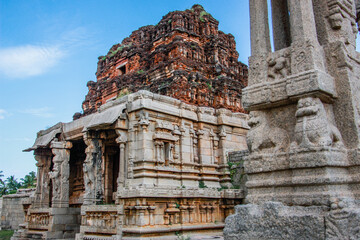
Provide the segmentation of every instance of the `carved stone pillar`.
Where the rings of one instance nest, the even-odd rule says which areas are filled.
[[[186,147],[185,144],[185,134],[186,130],[184,125],[182,124],[179,128],[180,134],[181,132],[180,137],[180,150],[179,148],[180,162],[183,163],[184,161],[184,156],[183,152]]]
[[[190,207],[182,205],[181,204],[180,209],[181,220],[180,223],[182,224],[187,223],[189,222],[189,218],[188,213],[187,215],[188,209]]]
[[[84,141],[87,146],[85,151],[86,155],[86,158],[83,165],[84,179],[85,190],[84,199],[84,205],[89,205],[94,204],[103,200],[103,196],[102,173],[102,157],[103,153],[102,146],[102,140],[98,138],[91,138],[91,135],[88,133],[84,133]]]
[[[290,14],[291,38],[293,43],[294,42],[317,41],[316,34],[316,28],[313,9],[312,0],[304,0],[300,1],[296,0],[288,0],[288,3]]]
[[[250,0],[250,21],[251,25],[250,29],[251,33],[251,55],[260,55],[265,54],[271,51],[268,18],[268,13],[267,0]]]
[[[150,226],[156,225],[155,224],[155,218],[154,214],[156,207],[157,206],[150,206],[148,207],[149,215],[149,222]]]
[[[227,137],[226,131],[224,126],[223,125],[220,129],[219,138],[219,144],[220,158],[220,162],[219,164],[223,165],[227,164],[226,153],[225,149],[226,149],[225,143],[226,141],[226,135]]]
[[[35,194],[35,198],[33,204],[34,208],[44,208],[49,207],[50,201],[50,184],[49,186],[50,181],[49,174],[52,158],[52,153],[50,149],[36,149],[34,153],[35,157],[37,169],[37,182]]]
[[[120,132],[122,131],[117,130],[118,138],[116,138],[116,141],[119,145],[120,150],[119,155],[119,172],[117,180],[118,187],[117,189],[119,190],[124,187],[126,177],[125,176],[127,175],[125,171],[126,167],[125,151],[125,147],[127,142],[127,138],[124,133]]]
[[[134,161],[136,157],[135,144],[136,135],[136,131],[137,127],[135,126],[130,126],[129,129],[128,134],[129,132],[128,147],[128,153],[127,172],[127,177],[128,179],[132,179],[133,177],[133,173]]]
[[[200,128],[197,132],[198,140],[198,145],[196,146],[198,149],[199,162],[200,164],[204,164],[203,151],[204,146],[205,148],[204,143],[204,138],[203,140],[204,131],[201,129]]]
[[[195,157],[194,148],[195,144],[194,141],[195,137],[195,133],[194,129],[190,128],[192,129],[189,129],[190,139],[190,161],[191,163],[196,162],[197,162],[198,157],[196,155],[196,159]],[[196,143],[197,145],[197,142]]]
[[[190,205],[188,209],[189,213],[189,223],[193,223],[195,222],[194,215],[195,206],[194,205]]]
[[[214,144],[215,146],[214,141],[215,143],[214,139],[216,135],[214,133],[212,129],[211,129],[209,134],[210,140],[210,155],[211,153],[210,160],[210,164],[214,164],[215,163],[215,159],[214,148],[215,150]]]
[[[51,142],[51,148],[54,155],[53,160],[53,171],[48,174],[52,180],[53,188],[52,207],[54,208],[69,207],[69,180],[70,168],[69,164],[70,156],[70,150],[72,146],[71,142],[62,141],[58,141],[56,139]]]
[[[176,138],[174,146],[174,149],[173,160],[176,162],[182,161],[180,160],[181,150],[181,137],[182,133],[177,125],[175,125],[174,128],[175,128],[172,132],[172,133],[175,137]]]

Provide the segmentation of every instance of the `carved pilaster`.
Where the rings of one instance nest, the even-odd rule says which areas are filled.
[[[53,160],[53,165],[54,163],[53,170],[48,174],[52,180],[53,188],[52,207],[69,207],[69,182],[70,168],[69,164],[70,156],[70,150],[72,147],[72,143],[64,141],[59,141],[55,140],[51,142],[51,148],[54,155]]]
[[[48,149],[36,149],[34,152],[36,162],[37,160],[36,166],[38,167],[37,172],[37,182],[35,196],[34,200],[33,205],[35,208],[40,207],[38,208],[45,207],[49,207],[50,201],[50,183],[49,174],[52,158],[52,153],[50,148],[46,148]]]
[[[203,153],[204,152],[202,152],[205,146],[204,145],[204,130],[200,129],[195,133],[197,133],[198,139],[198,143],[196,147],[197,147],[199,160],[198,162],[202,164],[204,164]]]
[[[120,130],[116,130],[117,135],[120,137],[116,138],[116,141],[119,145],[120,152],[119,153],[119,172],[117,180],[118,188],[118,190],[124,186],[125,180],[125,176],[127,175],[125,171],[126,167],[125,150],[127,139],[126,135],[121,131]]]
[[[84,177],[85,192],[84,197],[84,204],[87,205],[93,204],[96,202],[101,202],[103,199],[104,189],[102,178],[102,166],[103,158],[102,139],[93,137],[88,133],[84,134],[84,141],[87,146],[85,151],[86,155],[86,158],[83,165]]]

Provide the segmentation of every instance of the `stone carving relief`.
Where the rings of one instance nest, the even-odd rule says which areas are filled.
[[[69,166],[69,160],[70,154],[69,150],[72,146],[72,142],[60,142],[55,139],[51,144],[52,152],[54,156],[52,160],[54,164],[53,169],[49,174],[49,178],[52,180],[53,188],[53,198],[52,196],[53,206],[64,203],[65,205],[68,204],[69,198],[69,183],[68,185],[70,171]]]
[[[289,138],[287,132],[283,129],[277,127],[273,127],[269,125],[266,115],[266,113],[259,111],[251,111],[249,117],[248,124],[251,128],[248,133],[247,138],[247,142],[250,152],[261,153],[272,153],[285,152],[289,145]]]
[[[304,51],[300,51],[296,54],[295,59],[295,67],[298,73],[299,72],[300,72],[308,70],[308,67],[306,63],[307,63],[307,59],[306,52]]]
[[[343,200],[336,198],[330,198],[330,211],[326,214],[325,219],[326,239],[332,240],[339,239],[360,239],[360,227],[359,223],[360,217],[360,212],[352,202],[346,201],[349,199],[343,199]]]
[[[301,148],[318,147],[339,147],[343,146],[342,138],[338,129],[331,123],[329,121],[326,114],[324,106],[320,99],[311,97],[301,98],[298,102],[297,109],[295,114],[297,121],[295,127],[295,141],[291,145],[291,149]]]
[[[251,57],[249,59],[249,67],[250,65],[249,72],[249,80],[253,81],[252,82],[252,84],[255,84],[261,82],[261,76],[262,62],[259,58]]]
[[[140,114],[139,125],[144,129],[146,129],[150,122],[149,121],[149,117],[148,112],[141,112]]]
[[[347,44],[352,42],[351,38],[352,39],[356,39],[355,38],[357,32],[356,23],[356,17],[353,13],[353,7],[355,5],[353,0],[335,1],[329,0],[327,2],[329,14],[328,18],[331,28],[336,31],[342,29],[344,30],[342,34],[343,41]]]
[[[68,182],[69,182],[70,169],[69,160],[69,156],[67,156],[67,157],[61,164],[61,193],[60,200],[63,201],[68,201],[69,199],[69,186]]]
[[[92,155],[96,154],[95,149],[94,143],[93,142],[90,138],[84,137],[85,145],[86,143],[87,147],[85,150],[86,156],[83,166],[84,178],[85,188],[84,199],[89,198],[93,198],[92,194],[95,192],[95,171],[94,156]]]
[[[59,200],[61,195],[61,181],[60,174],[61,162],[55,161],[54,159],[54,166],[52,171],[50,173],[49,171],[49,176],[52,181],[53,185],[52,200],[53,201]],[[55,151],[53,150],[54,153],[59,152],[55,150]]]
[[[95,199],[99,202],[103,201],[103,197],[104,191],[102,181],[102,167],[103,159],[102,144],[101,139],[97,138],[91,138],[87,132],[84,136],[84,141],[87,146],[85,150],[86,156],[83,167],[85,188],[84,199],[88,199],[89,203]]]
[[[279,56],[273,56],[273,54],[271,55],[267,58],[268,70],[268,78],[275,80],[284,78],[288,75],[290,74],[289,54],[285,52]]]

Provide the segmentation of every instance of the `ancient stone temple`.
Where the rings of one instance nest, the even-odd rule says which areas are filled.
[[[112,47],[106,56],[100,56],[96,74],[97,82],[89,81],[87,85],[89,90],[83,105],[84,116],[94,112],[109,99],[121,96],[141,90],[146,90],[156,93],[173,97],[187,103],[218,108],[225,108],[239,112],[244,112],[241,102],[241,89],[247,85],[247,66],[237,60],[239,55],[236,50],[234,37],[230,34],[225,34],[217,29],[219,22],[208,13],[199,5],[194,5],[191,9],[184,11],[176,11],[168,13],[156,26],[145,26],[133,32],[129,37],[124,39],[121,44],[117,44]],[[82,115],[78,113],[73,117],[77,118]]]
[[[233,36],[217,31],[217,21],[196,4],[190,11],[168,13],[157,26],[148,26],[136,31],[120,45],[114,46],[107,56],[99,58],[98,81],[89,83],[89,92],[83,105],[85,114],[76,114],[73,122],[59,123],[48,129],[39,132],[33,146],[26,151],[34,151],[38,169],[36,192],[30,203],[25,206],[26,222],[12,239],[130,239],[167,237],[176,240],[176,233],[222,232],[224,220],[242,200],[244,195],[242,190],[232,188],[227,155],[230,151],[246,149],[247,115],[243,113],[240,100],[242,86],[246,85],[246,66],[238,62]],[[143,88],[179,98],[174,98],[139,89]]]
[[[243,90],[243,104],[250,113],[249,125],[250,129],[247,138],[250,153],[246,158],[244,169],[248,176],[246,202],[250,204],[236,207],[236,214],[228,217],[224,232],[227,239],[360,239],[360,203],[360,149],[360,54],[355,51],[355,41],[357,32],[355,0],[271,0],[274,51],[271,50],[268,19],[268,8],[266,0],[250,0],[251,32],[251,56],[249,60],[249,86]]]

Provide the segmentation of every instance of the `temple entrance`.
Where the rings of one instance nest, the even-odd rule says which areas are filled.
[[[105,155],[104,153],[105,160],[104,165],[105,163],[105,172],[104,177],[105,175],[104,188],[104,199],[105,203],[109,204],[110,203],[115,203],[115,198],[114,200],[113,194],[116,193],[117,189],[117,181],[119,169],[119,147],[117,143],[116,144],[115,139],[109,139],[109,140],[105,142]]]
[[[69,191],[69,207],[81,207],[83,201],[83,197],[85,188],[84,187],[83,168],[83,164],[86,156],[85,151],[86,146],[83,140],[73,141],[73,146],[70,151],[70,162]]]

